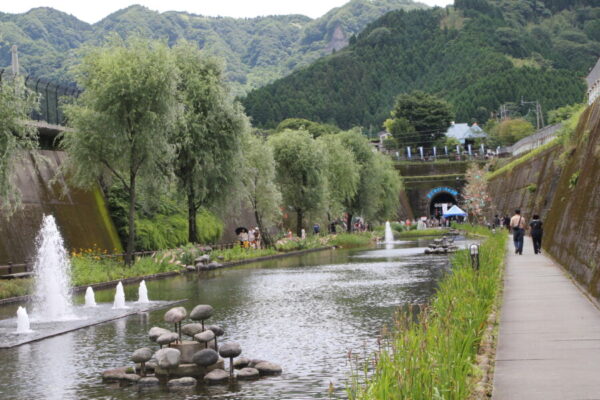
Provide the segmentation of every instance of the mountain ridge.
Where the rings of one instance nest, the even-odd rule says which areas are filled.
[[[354,38],[349,46],[285,77],[251,92],[241,101],[257,126],[270,128],[285,118],[303,118],[319,122],[332,123],[344,128],[360,125],[371,130],[379,130],[383,121],[389,117],[395,95],[417,89],[440,95],[452,104],[458,120],[485,122],[500,105],[509,102],[519,105],[521,99],[541,102],[545,111],[584,100],[584,84],[582,78],[600,55],[600,7],[595,7],[592,0],[579,0],[577,9],[559,1],[549,0],[558,11],[552,12],[537,0],[456,0],[454,7],[409,11],[394,11],[386,14],[370,24]]]
[[[115,11],[92,25],[71,15],[49,7],[38,7],[21,14],[0,13],[0,67],[10,66],[10,47],[14,44],[19,46],[20,59],[24,72],[40,77],[66,82],[72,79],[69,74],[69,65],[77,60],[75,50],[86,44],[99,44],[111,31],[123,36],[137,34],[155,39],[162,39],[171,44],[182,38],[195,42],[209,53],[225,60],[227,77],[231,81],[234,94],[239,95],[286,75],[300,66],[307,65],[322,56],[346,46],[348,38],[357,33],[369,23],[390,10],[427,8],[426,5],[408,0],[352,0],[342,6],[334,8],[319,18],[313,19],[299,14],[266,16],[248,18],[210,17],[179,11],[156,12],[137,4]]]

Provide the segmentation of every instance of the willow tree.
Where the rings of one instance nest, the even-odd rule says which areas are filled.
[[[317,140],[323,147],[326,160],[326,175],[327,181],[326,204],[326,209],[328,221],[331,222],[332,216],[341,214],[344,210],[344,204],[352,200],[356,194],[359,186],[360,180],[359,166],[353,153],[349,148],[345,146],[339,136],[330,134],[319,137]]]
[[[370,218],[375,216],[379,206],[378,191],[382,183],[378,172],[376,169],[375,153],[367,138],[357,129],[343,132],[337,135],[343,144],[353,153],[358,166],[359,176],[358,188],[353,196],[349,197],[343,201],[344,210],[347,214],[347,229],[349,233],[352,228],[352,219],[354,215],[360,215],[366,218]]]
[[[391,159],[387,156],[381,153],[375,153],[374,171],[377,175],[375,181],[379,183],[377,186],[377,208],[374,216],[376,220],[382,222],[386,220],[395,219],[398,214],[400,203],[400,192],[402,189],[402,180],[398,170],[396,170]]]
[[[269,143],[272,147],[276,168],[276,179],[282,194],[284,204],[295,212],[297,217],[296,234],[300,237],[305,214],[309,212],[318,212],[322,210],[326,185],[325,171],[326,161],[321,147],[308,132],[288,130],[274,135],[269,138]]]
[[[182,117],[173,138],[176,148],[175,172],[181,187],[186,194],[188,213],[188,241],[198,242],[196,215],[200,208],[210,208],[227,198],[240,179],[241,157],[241,139],[248,130],[249,124],[239,104],[230,99],[220,64],[213,58],[207,57],[194,45],[182,42],[173,49],[180,74],[178,89],[183,108]]]
[[[114,38],[101,47],[88,48],[80,64],[75,69],[78,85],[85,90],[76,103],[66,107],[69,124],[74,130],[65,133],[63,145],[68,154],[67,168],[74,183],[82,188],[94,185],[100,177],[118,180],[128,193],[128,235],[126,255],[126,262],[131,264],[135,243],[135,216],[136,194],[139,186],[148,182],[156,185],[163,178],[169,175],[174,149],[168,138],[177,119],[177,69],[170,50],[165,44],[134,38],[124,41]]]
[[[265,142],[262,138],[254,135],[245,135],[244,142],[242,180],[243,184],[242,191],[244,200],[253,212],[262,236],[264,243],[268,246],[272,245],[272,241],[269,233],[269,229],[281,215],[280,207],[281,201],[281,194],[275,183],[275,162],[272,149]]]
[[[20,206],[20,193],[14,182],[15,168],[18,162],[32,150],[36,149],[38,145],[37,138],[37,129],[32,125],[26,124],[31,111],[37,108],[38,96],[26,88],[19,76],[14,79],[0,81],[0,210],[5,217],[9,216]]]

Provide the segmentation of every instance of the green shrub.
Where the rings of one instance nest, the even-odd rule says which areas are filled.
[[[447,229],[441,228],[432,228],[428,229],[418,230],[417,231],[416,226],[413,230],[411,225],[411,230],[398,233],[398,237],[402,238],[406,238],[422,236],[439,236],[443,235],[447,233]]]
[[[529,184],[526,188],[530,193],[533,193],[537,191],[537,185],[532,183],[533,184]]]
[[[248,259],[272,255],[277,254],[276,250],[271,248],[267,249],[262,249],[244,248],[238,245],[230,249],[220,250],[216,250],[211,253],[211,257],[214,259],[218,259],[218,257],[222,257],[222,261],[226,262],[243,260]]]
[[[351,234],[347,233],[342,233],[344,234],[339,234],[330,239],[329,242],[330,245],[344,248],[365,247],[371,244],[373,240],[372,234],[368,233],[355,233]]]
[[[26,279],[0,280],[0,299],[21,296],[31,293],[34,284],[33,279],[28,278]]]
[[[151,206],[144,208],[139,205],[136,206],[136,250],[141,251],[169,249],[178,247],[186,244],[188,240],[188,230],[187,211],[186,207],[175,200],[173,195],[166,195],[153,202]],[[108,192],[107,196],[109,210],[122,242],[126,244],[128,233],[127,192],[116,184]],[[198,238],[201,243],[215,243],[221,238],[223,231],[223,223],[216,215],[205,209],[200,209],[196,218]]]

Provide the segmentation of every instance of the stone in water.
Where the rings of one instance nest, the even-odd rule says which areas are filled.
[[[185,319],[187,315],[187,312],[184,307],[174,307],[167,311],[164,316],[164,320],[167,322],[174,323],[178,323]]]
[[[213,307],[209,305],[197,305],[192,311],[190,314],[190,317],[192,320],[201,321],[208,319],[213,313]]]

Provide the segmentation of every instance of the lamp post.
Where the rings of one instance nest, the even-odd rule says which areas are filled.
[[[470,250],[471,264],[472,268],[477,271],[479,270],[480,263],[479,258],[479,245],[475,244],[471,244],[470,246]]]

